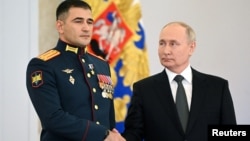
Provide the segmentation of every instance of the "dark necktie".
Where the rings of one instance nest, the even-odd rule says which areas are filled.
[[[179,75],[177,75],[174,79],[178,84],[178,86],[176,96],[176,104],[177,110],[179,117],[181,123],[184,131],[185,132],[187,124],[189,112],[187,100],[184,87],[183,86],[182,81],[184,78],[183,76]]]

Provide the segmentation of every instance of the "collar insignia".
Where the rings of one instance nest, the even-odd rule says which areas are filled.
[[[78,48],[72,47],[68,45],[67,44],[65,51],[70,51],[75,53],[76,55],[78,51]]]

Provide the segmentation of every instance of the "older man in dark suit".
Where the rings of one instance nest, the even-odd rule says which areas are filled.
[[[208,125],[224,125],[228,124],[232,125],[236,125],[236,118],[233,103],[228,84],[228,81],[220,77],[206,74],[199,72],[191,67],[189,60],[196,47],[195,31],[188,25],[182,22],[171,22],[163,27],[160,34],[158,52],[159,58],[161,63],[165,69],[159,73],[139,81],[133,85],[133,94],[131,102],[125,122],[125,130],[122,135],[129,141],[140,141],[143,139],[146,141],[207,141],[208,133]],[[179,88],[183,87],[184,99],[182,102],[187,102],[181,105],[186,105],[186,114],[185,109],[179,112],[178,99]],[[175,76],[182,77],[183,80],[178,83]],[[186,123],[182,123],[183,119]]]

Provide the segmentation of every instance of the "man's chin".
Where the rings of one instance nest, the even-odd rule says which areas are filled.
[[[83,41],[80,43],[80,47],[85,47],[89,45],[90,43],[90,41]]]
[[[162,64],[164,67],[169,68],[173,68],[174,66],[174,65],[170,63],[166,63],[166,62]]]

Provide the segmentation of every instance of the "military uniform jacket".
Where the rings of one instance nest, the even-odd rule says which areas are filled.
[[[111,129],[115,127],[115,123],[113,101],[112,95],[113,91],[110,74],[110,69],[107,62],[97,57],[86,52],[81,48],[71,46],[59,40],[57,46],[36,58],[33,58],[29,63],[27,68],[26,81],[27,88],[30,98],[37,113],[41,121],[42,128],[41,141],[103,141],[107,129]]]

